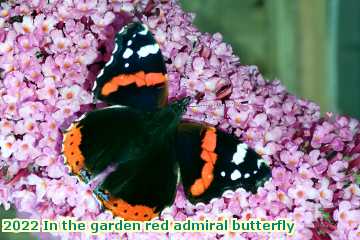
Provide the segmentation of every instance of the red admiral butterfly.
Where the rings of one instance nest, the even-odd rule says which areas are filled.
[[[212,199],[221,196],[225,190],[235,190],[240,187],[255,193],[271,176],[270,169],[264,160],[252,149],[232,135],[208,125],[181,120],[191,99],[187,97],[167,104],[167,83],[165,63],[158,44],[146,26],[136,22],[126,25],[116,36],[116,44],[111,58],[106,64],[97,77],[94,92],[97,98],[113,106],[89,112],[72,124],[64,134],[63,147],[64,158],[72,173],[87,182],[100,174],[111,165],[116,165],[115,169],[105,177],[94,192],[104,207],[114,214],[127,220],[150,220],[158,215],[166,207],[173,203],[178,182],[182,182],[187,198],[193,203],[202,202],[207,203]]]

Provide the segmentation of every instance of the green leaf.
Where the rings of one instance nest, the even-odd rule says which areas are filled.
[[[322,213],[323,219],[329,222],[331,222],[331,218],[329,213],[323,210],[325,209],[321,208],[318,210]]]
[[[360,172],[354,174],[355,179],[355,183],[358,185],[360,185]]]

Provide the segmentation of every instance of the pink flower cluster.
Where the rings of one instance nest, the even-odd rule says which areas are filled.
[[[328,113],[321,119],[318,105],[289,94],[279,81],[265,81],[256,67],[241,65],[229,45],[223,42],[220,34],[201,33],[192,25],[193,15],[184,13],[175,0],[118,0],[114,1],[94,0],[65,1],[59,0],[42,0],[32,1],[20,0],[15,3],[1,3],[0,12],[0,204],[8,210],[11,203],[23,217],[57,219],[64,216],[75,217],[80,220],[98,220],[113,219],[109,212],[101,212],[89,186],[68,175],[60,151],[62,137],[61,130],[82,113],[93,108],[91,87],[102,63],[110,57],[115,32],[122,26],[133,19],[139,19],[148,25],[160,44],[167,63],[169,82],[170,99],[186,95],[195,97],[184,117],[217,125],[228,132],[232,131],[271,163],[273,177],[255,194],[247,193],[242,189],[229,193],[207,205],[202,204],[192,205],[186,199],[180,185],[174,204],[163,212],[160,218],[176,220],[193,219],[252,218],[267,219],[288,218],[296,223],[296,233],[290,237],[282,233],[263,234],[257,233],[229,233],[225,234],[207,233],[160,233],[142,234],[138,233],[108,234],[107,239],[122,237],[128,239],[280,239],[360,239],[360,190],[359,186],[360,142],[359,122],[349,117]],[[85,237],[79,233],[53,233],[64,238],[81,239]],[[102,236],[90,236],[95,239]]]

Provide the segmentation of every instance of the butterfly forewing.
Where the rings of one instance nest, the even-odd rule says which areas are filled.
[[[131,108],[123,107],[110,107],[106,108],[100,109],[87,113],[80,121],[73,123],[64,135],[63,145],[64,155],[66,162],[71,169],[72,173],[81,177],[81,173],[85,173],[91,178],[97,175],[107,168],[110,164],[119,163],[124,161],[128,161],[130,152],[133,151],[133,145],[139,141],[139,135],[133,133],[134,131],[140,133],[144,131],[143,126],[143,120],[141,114],[137,111]]]
[[[130,106],[145,110],[153,110],[162,106],[166,103],[167,93],[167,80],[165,63],[159,47],[153,36],[146,26],[138,22],[134,22],[127,25],[120,31],[116,34],[115,45],[111,58],[105,65],[98,75],[96,81],[96,86],[94,90],[95,96],[99,99],[111,104],[118,104]]]
[[[241,187],[248,191],[255,193],[258,187],[263,185],[271,176],[270,169],[266,162],[252,149],[232,135],[212,127],[196,123],[184,123],[179,124],[176,143],[177,149],[177,158],[180,166],[181,178],[187,196],[191,202],[209,202],[211,199],[220,197],[227,190],[235,190]]]

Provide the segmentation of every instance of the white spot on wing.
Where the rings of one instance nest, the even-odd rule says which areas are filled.
[[[85,118],[86,117],[86,113],[83,114],[78,118],[73,122],[78,122]]]
[[[130,48],[127,48],[123,54],[123,58],[126,59],[128,59],[131,55],[132,57],[133,52]]]
[[[180,168],[178,168],[178,172],[177,183],[178,185],[181,181],[181,179]]]
[[[113,61],[114,57],[112,55],[110,59],[105,65],[105,66],[109,66]]]
[[[126,108],[126,106],[122,105],[114,105],[107,107],[106,107],[102,109],[107,109],[120,108]]]
[[[232,162],[236,164],[237,165],[238,165],[243,162],[244,162],[245,157],[247,152],[248,146],[244,143],[242,143],[237,145],[237,151],[233,156]]]
[[[132,44],[132,40],[128,40],[127,45],[128,46],[130,46]]]
[[[125,31],[125,27],[123,27],[119,32],[119,34],[123,33]]]
[[[129,67],[129,63],[126,63],[125,66],[127,69]]]
[[[247,172],[244,176],[244,178],[249,178],[250,176],[249,172],[248,174]]]
[[[97,86],[97,82],[95,80],[92,90],[93,92],[95,90]]]
[[[112,52],[112,54],[116,53],[118,49],[118,44],[116,43],[114,48]]]
[[[239,170],[234,170],[231,175],[230,178],[231,176],[231,180],[235,181],[236,180],[240,178],[241,178],[241,174]]]
[[[257,172],[257,170],[255,170],[254,169],[253,174],[256,174]]]
[[[101,77],[103,75],[104,71],[104,69],[101,69],[101,70],[97,76],[97,78]],[[96,83],[93,85],[96,86]]]
[[[144,28],[145,29],[139,32],[137,33],[141,35],[146,35],[148,32],[148,27],[146,25],[142,25]]]
[[[226,177],[224,176],[226,175],[224,171],[222,171],[221,174],[222,177]]]
[[[145,57],[151,54],[156,54],[159,50],[159,46],[158,44],[155,44],[151,45],[147,45],[140,48],[137,52],[137,53],[141,59],[142,56],[143,57]]]

